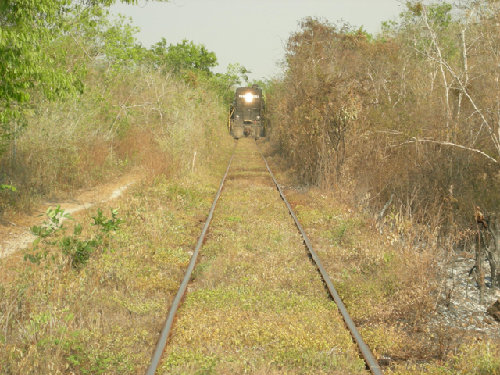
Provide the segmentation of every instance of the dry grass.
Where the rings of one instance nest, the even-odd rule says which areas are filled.
[[[200,219],[206,214],[217,185],[217,180],[222,171],[213,165],[213,175],[199,174],[174,181],[159,177],[133,189],[116,205],[124,222],[107,244],[95,250],[87,264],[79,269],[71,267],[69,259],[62,252],[59,243],[63,233],[57,234],[42,243],[40,250],[47,254],[38,265],[14,258],[3,259],[1,267],[10,270],[0,279],[0,366],[3,374],[43,374],[66,373],[90,374],[109,373],[119,374],[143,372],[148,363],[154,343],[170,302],[177,289],[200,229]],[[93,211],[75,217],[84,227],[81,238],[90,238],[95,229],[89,225]],[[198,185],[198,177],[203,177],[205,184]],[[65,234],[72,233],[69,227]],[[103,212],[109,216],[106,207]]]
[[[116,205],[124,222],[108,242],[93,253],[87,265],[78,270],[73,268],[59,246],[60,233],[40,247],[48,253],[39,266],[14,257],[2,260],[0,282],[0,367],[5,374],[40,373],[113,374],[142,373],[147,365],[162,322],[180,281],[229,154],[227,149],[219,149],[219,161],[207,164],[195,173],[171,179],[160,176],[132,189]],[[364,368],[333,304],[328,299],[290,219],[249,143],[241,149],[220,202],[190,288],[176,324],[171,344],[165,354],[162,372],[177,373],[331,374],[364,373]],[[434,259],[426,253],[402,246],[399,236],[377,234],[370,218],[353,211],[332,196],[320,190],[312,189],[304,192],[289,190],[288,195],[322,259],[367,342],[379,357],[386,356],[392,358],[392,367],[386,372],[398,374],[497,374],[499,346],[487,341],[474,341],[448,347],[440,352],[439,345],[446,342],[446,332],[428,332],[424,325],[434,302]],[[85,226],[81,237],[89,238],[96,229],[89,225],[93,212],[79,214],[75,219]]]
[[[117,204],[123,223],[106,245],[97,249],[85,266],[75,269],[59,247],[62,232],[42,242],[40,250],[47,254],[38,265],[13,258],[4,259],[2,266],[9,270],[0,280],[0,367],[5,374],[34,373],[120,374],[144,372],[160,328],[179,283],[216,188],[224,163],[216,163],[208,170],[173,181],[159,176],[148,184],[135,187]],[[188,294],[179,316],[172,341],[163,362],[163,371],[178,373],[250,373],[331,374],[364,373],[364,368],[334,306],[325,295],[321,281],[308,261],[299,237],[274,189],[266,179],[264,167],[256,154],[243,148],[224,193]],[[91,212],[76,216],[76,221],[83,224],[82,238],[90,238],[95,228],[89,227]]]
[[[430,324],[439,298],[439,259],[436,255],[442,251],[436,240],[437,234],[395,212],[389,212],[382,235],[372,216],[352,208],[350,198],[345,200],[339,199],[339,194],[319,188],[297,189],[286,189],[286,194],[327,270],[366,342],[377,356],[390,364],[384,371],[397,374],[500,374],[500,347],[490,339],[476,339],[444,327],[440,329]],[[293,186],[293,176],[278,172],[278,180],[288,186]],[[271,158],[275,170],[284,162],[278,158]]]
[[[93,186],[129,170],[134,166],[146,169],[149,175],[191,171],[194,153],[196,152],[195,168],[213,158],[215,144],[228,145],[220,140],[224,135],[225,110],[220,100],[207,88],[190,88],[175,78],[144,70],[120,73],[112,79],[104,78],[97,69],[88,75],[87,90],[82,96],[65,102],[49,103],[41,102],[36,104],[36,110],[29,116],[28,126],[16,141],[15,159],[13,152],[6,153],[0,161],[2,183],[9,183],[17,187],[17,192],[0,192],[0,209],[26,210],[42,197],[69,195],[77,188]]]

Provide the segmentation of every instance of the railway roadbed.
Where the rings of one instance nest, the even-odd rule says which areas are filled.
[[[334,302],[329,297],[319,275],[308,257],[301,237],[276,189],[254,142],[247,139],[239,141],[229,173],[197,265],[183,303],[178,312],[174,328],[157,373],[164,374],[207,373],[220,374],[282,374],[351,374],[366,373],[365,365],[358,352]]]
[[[144,374],[151,362],[152,351],[190,260],[196,242],[231,154],[230,146],[224,149],[204,168],[191,173],[166,177],[161,175],[132,187],[119,198],[79,212],[62,229],[43,239],[36,246],[0,259],[0,374]],[[368,373],[334,303],[330,298],[274,185],[258,152],[261,146],[248,139],[239,140],[233,161],[212,221],[157,373],[186,374],[343,374]],[[339,192],[293,188],[277,158],[270,165],[281,183],[287,185],[285,193],[363,338],[387,373],[409,375],[455,373],[496,373],[499,349],[497,342],[484,337],[462,336],[425,324],[436,301],[431,275],[433,255],[400,245],[388,230],[381,236],[375,229],[369,216],[352,210],[335,197]],[[91,246],[99,231],[93,223],[99,207],[108,219],[115,208],[123,222],[97,247]],[[88,261],[75,267],[68,249],[72,243],[76,249],[91,245]],[[22,259],[26,254],[40,255],[36,263]]]

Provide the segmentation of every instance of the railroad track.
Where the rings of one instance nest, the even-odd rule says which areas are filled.
[[[185,296],[217,206],[225,184],[231,184],[227,202],[221,210],[221,217],[214,231],[223,238],[230,236],[231,228],[227,228],[227,222],[235,225],[236,239],[229,239],[239,251],[234,253],[221,243],[210,244],[212,255],[219,255],[219,259],[229,259],[221,263],[211,263],[213,280],[199,282],[205,284],[195,291],[196,296],[185,311],[186,319],[181,321],[179,331],[184,332],[194,319],[203,332],[184,334],[179,334],[179,349],[193,344],[199,350],[210,346],[229,355],[232,350],[238,354],[234,358],[247,355],[259,361],[259,355],[252,354],[257,350],[265,352],[267,347],[279,354],[300,348],[301,344],[294,345],[287,343],[302,340],[311,347],[332,346],[332,337],[339,331],[327,326],[329,317],[333,326],[344,325],[350,333],[352,348],[343,354],[346,362],[355,361],[353,352],[362,357],[366,368],[374,375],[382,374],[380,367],[368,346],[364,342],[299,221],[264,157],[254,142],[244,139],[241,146],[236,145],[211,207],[182,282],[173,301],[153,354],[147,375],[168,371],[161,367],[162,357],[172,331],[177,312]],[[223,318],[228,320],[221,324],[229,326],[242,314],[248,317],[235,325],[239,338],[230,337],[224,332],[214,339],[202,328],[212,327]],[[229,311],[215,311],[206,300],[205,295],[220,295],[238,312],[235,319]],[[259,316],[255,306],[262,303],[268,314],[277,317],[275,321],[265,317],[262,322],[247,313],[249,309]],[[268,241],[260,241],[264,235],[261,229],[266,230],[266,223],[273,234],[268,237],[278,244],[277,251],[267,252],[261,248],[271,248]],[[266,333],[266,321],[272,321],[269,331],[280,325],[281,320],[286,321],[285,327],[289,336],[280,337],[281,332]],[[333,312],[321,291],[322,287],[327,289],[330,297],[335,303],[342,320]],[[218,316],[213,322],[208,317],[196,316],[201,308],[209,310],[207,316],[211,313]],[[306,261],[304,254],[304,245],[318,274],[312,276],[310,271],[311,263]],[[276,188],[288,211],[278,212]],[[294,222],[282,224],[274,220],[276,214],[281,221],[288,213]],[[294,302],[289,304],[278,299],[285,292]],[[277,276],[268,270],[274,264],[283,271]],[[279,307],[267,306],[266,297],[269,301],[277,298]],[[251,279],[260,284],[260,289],[252,289]],[[267,259],[266,265],[256,266],[258,259]],[[182,349],[171,353],[172,358],[179,358]],[[319,301],[310,310],[308,299]],[[261,220],[258,216],[265,213],[272,215]],[[261,277],[244,274],[252,270]],[[229,273],[235,276],[228,279],[222,276]],[[243,206],[238,213],[238,202]],[[295,233],[291,233],[293,224],[296,228]],[[270,228],[274,222],[277,229]],[[253,243],[260,243],[254,249]]]

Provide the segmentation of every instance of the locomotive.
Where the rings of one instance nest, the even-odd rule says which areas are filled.
[[[262,117],[264,110],[264,101],[262,95],[262,89],[255,85],[251,87],[240,87],[236,89],[234,100],[230,107],[230,111],[228,123],[230,134],[236,139],[244,137],[252,137],[256,139],[265,136],[265,130],[264,121]]]

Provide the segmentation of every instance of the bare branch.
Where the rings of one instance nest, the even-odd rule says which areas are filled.
[[[425,139],[413,137],[411,139],[393,147],[398,147],[409,144],[420,143],[430,143],[453,147],[472,152],[479,154],[498,165],[499,161],[482,151],[478,149],[473,148],[458,144],[446,141],[441,141],[430,139]]]
[[[447,117],[447,122],[446,126],[448,129],[451,119],[451,110],[449,101],[449,95],[450,85],[448,84],[445,71],[444,72],[442,61],[444,60],[442,54],[441,49],[438,44],[437,39],[437,35],[431,27],[428,21],[427,10],[426,6],[423,9],[423,18],[425,25],[431,36],[432,42],[435,48],[437,54],[439,58],[440,66],[441,73],[444,85],[445,93],[445,98]]]
[[[474,113],[477,113],[481,119],[482,124],[478,133],[477,137],[483,128],[486,128],[496,150],[498,155],[500,155],[500,128],[497,135],[494,129],[487,119],[485,115],[472,96],[468,88],[469,78],[469,70],[465,40],[465,33],[467,30],[468,23],[474,12],[471,12],[465,26],[462,30],[461,34],[462,38],[463,58],[465,78],[465,82],[449,63],[442,55],[441,50],[438,43],[438,39],[435,31],[429,23],[426,8],[424,6],[423,18],[422,18],[426,28],[429,33],[435,50],[436,56],[426,51],[417,51],[432,61],[436,62],[440,67],[442,73],[445,86],[445,95],[448,119],[450,119],[450,109],[448,99],[448,92],[449,88],[447,84],[445,71],[449,71],[448,72],[458,85],[458,89],[460,90],[459,107],[461,104],[462,94],[466,97],[474,109]]]

